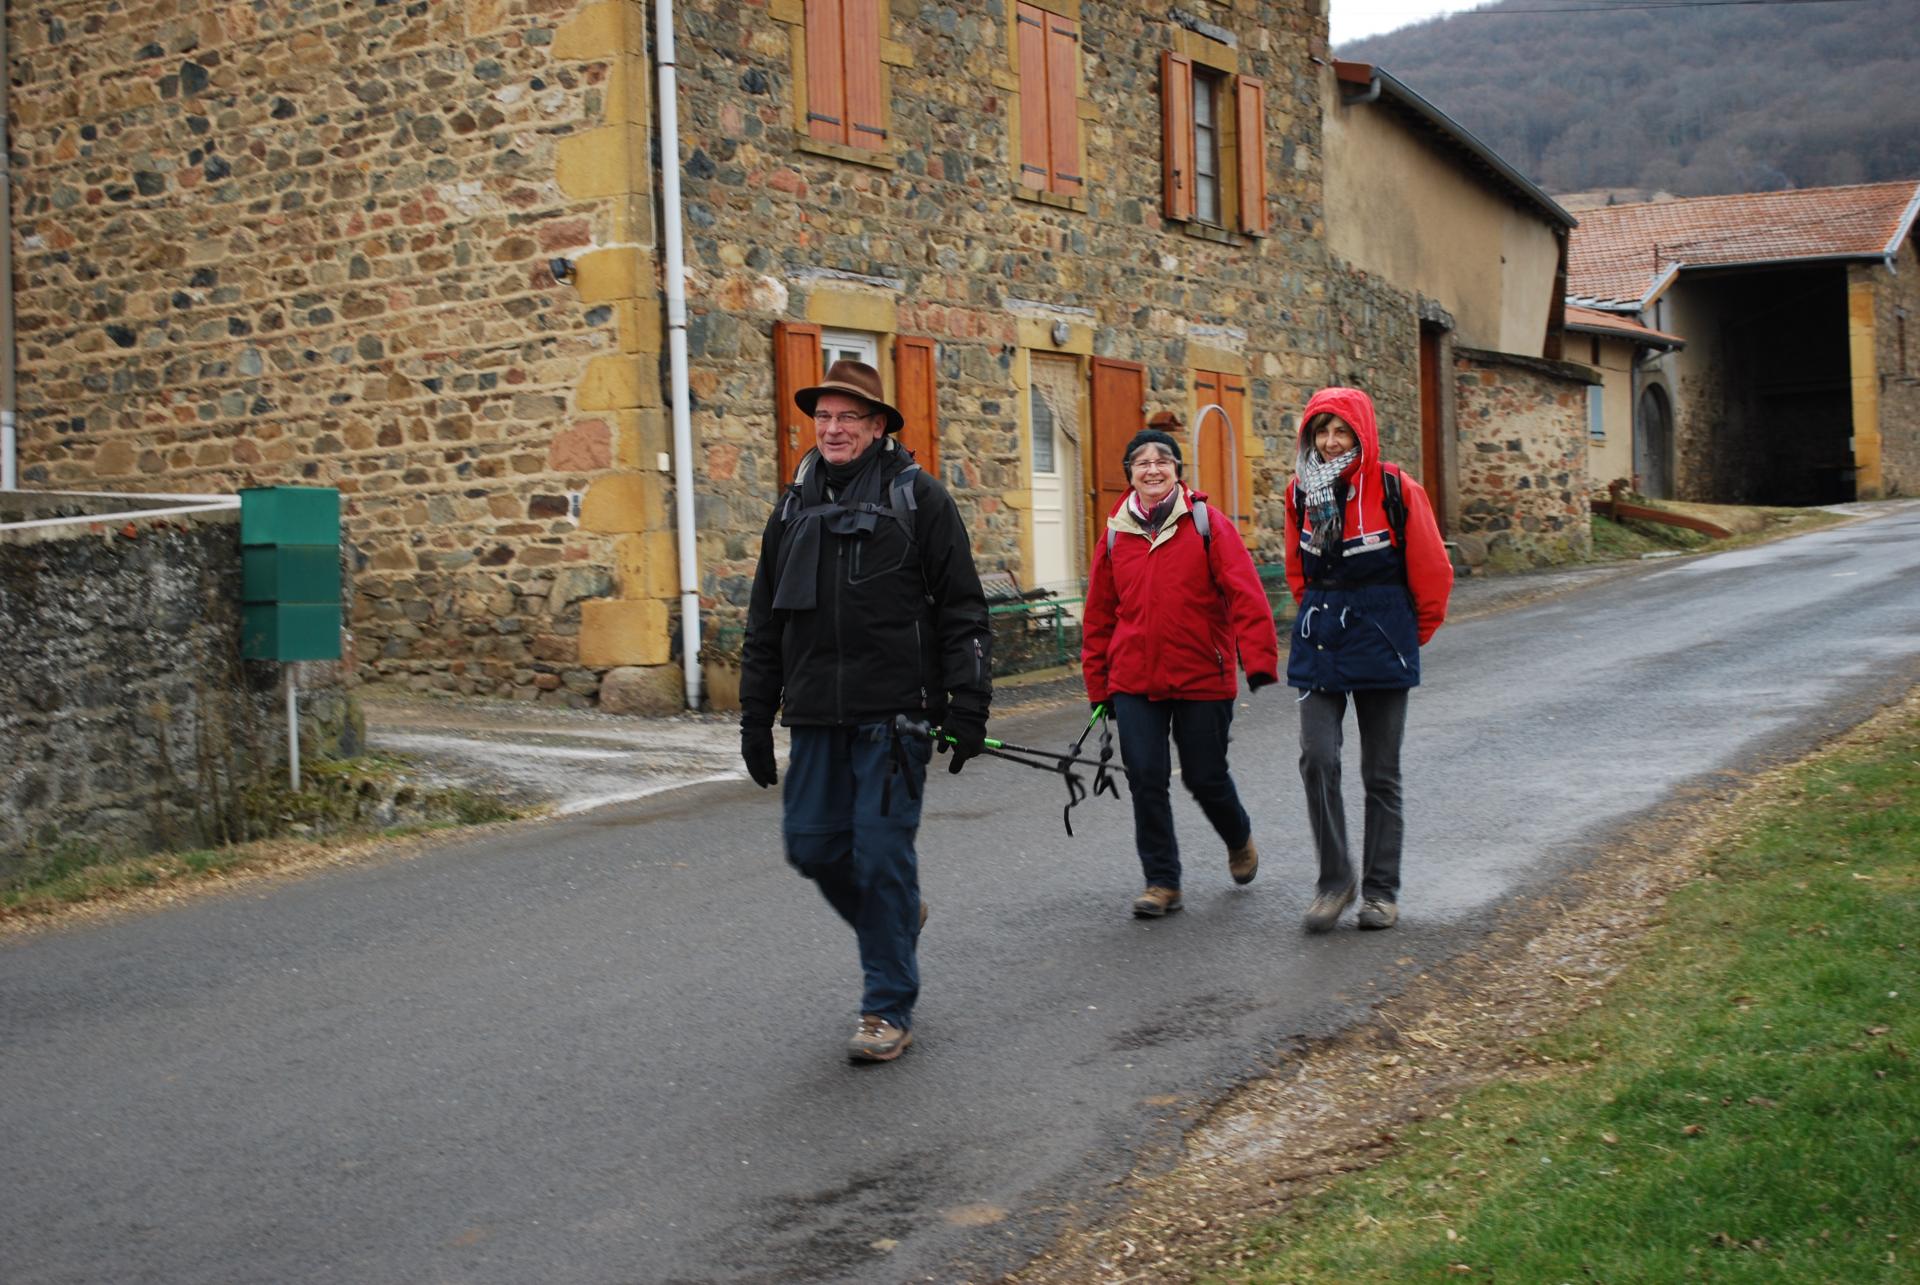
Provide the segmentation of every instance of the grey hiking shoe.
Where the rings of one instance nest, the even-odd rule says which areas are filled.
[[[1304,918],[1304,929],[1311,933],[1325,933],[1336,925],[1341,915],[1356,897],[1356,888],[1351,885],[1339,893],[1320,893],[1316,895]]]
[[[1370,898],[1365,900],[1357,917],[1357,924],[1360,929],[1375,930],[1392,928],[1397,923],[1398,911],[1396,902]]]
[[[1251,835],[1243,845],[1228,850],[1228,868],[1231,876],[1236,884],[1244,885],[1252,882],[1257,873],[1259,861],[1258,854]]]
[[[911,1032],[901,1029],[877,1015],[862,1014],[856,1031],[848,1045],[849,1058],[854,1061],[885,1062],[898,1058],[912,1042]]]
[[[1182,895],[1179,890],[1151,884],[1130,904],[1134,917],[1162,917],[1170,912],[1179,910],[1182,905]]]

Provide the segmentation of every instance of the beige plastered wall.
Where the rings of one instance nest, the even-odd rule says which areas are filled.
[[[1323,85],[1326,227],[1330,251],[1353,265],[1438,302],[1457,320],[1456,338],[1465,345],[1528,356],[1542,356],[1559,250],[1551,226],[1485,186],[1457,161],[1406,128],[1380,103],[1344,106],[1330,70]]]
[[[1601,374],[1603,439],[1588,439],[1589,478],[1595,493],[1604,492],[1612,479],[1632,477],[1632,441],[1635,392],[1632,366],[1637,346],[1630,341],[1570,333],[1567,338],[1568,356],[1592,367]]]

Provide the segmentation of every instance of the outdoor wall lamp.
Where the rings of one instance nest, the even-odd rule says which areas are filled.
[[[567,283],[573,275],[573,264],[570,259],[563,257],[557,257],[549,260],[549,265],[550,274],[557,283]]]

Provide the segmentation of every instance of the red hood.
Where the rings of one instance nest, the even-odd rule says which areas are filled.
[[[1329,387],[1316,392],[1310,399],[1300,419],[1297,455],[1303,455],[1310,446],[1307,436],[1307,427],[1318,413],[1333,413],[1345,420],[1355,433],[1361,449],[1360,468],[1367,468],[1379,463],[1380,453],[1374,407],[1370,397],[1360,390],[1346,387]]]

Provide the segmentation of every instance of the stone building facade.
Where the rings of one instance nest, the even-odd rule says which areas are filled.
[[[1856,419],[1879,426],[1876,443],[1881,493],[1890,496],[1920,496],[1920,232],[1913,233],[1885,265],[1848,265],[1848,295]]]
[[[1588,388],[1600,382],[1600,374],[1587,365],[1460,348],[1454,351],[1454,383],[1457,400],[1461,494],[1468,496],[1451,529],[1469,560],[1507,571],[1582,559],[1592,552],[1588,468]]]
[[[620,0],[489,0],[463,5],[322,6],[300,0],[186,13],[93,2],[57,14],[11,11],[22,474],[27,486],[222,492],[271,481],[339,486],[357,567],[352,651],[362,677],[546,701],[663,709],[679,702],[678,594],[657,226],[651,11]],[[1294,415],[1317,385],[1358,381],[1380,396],[1390,433],[1415,420],[1415,299],[1331,259],[1324,234],[1321,98],[1329,81],[1323,0],[1200,0],[1198,10],[1094,0],[696,3],[679,6],[677,28],[699,603],[715,670],[736,642],[761,528],[802,440],[786,395],[839,353],[864,355],[884,372],[923,463],[947,480],[971,525],[980,562],[1026,584],[1073,585],[1119,486],[1118,444],[1154,415],[1187,432],[1198,481],[1245,526],[1258,559],[1280,560],[1278,494],[1291,467]],[[1418,436],[1391,449],[1417,469]]]

